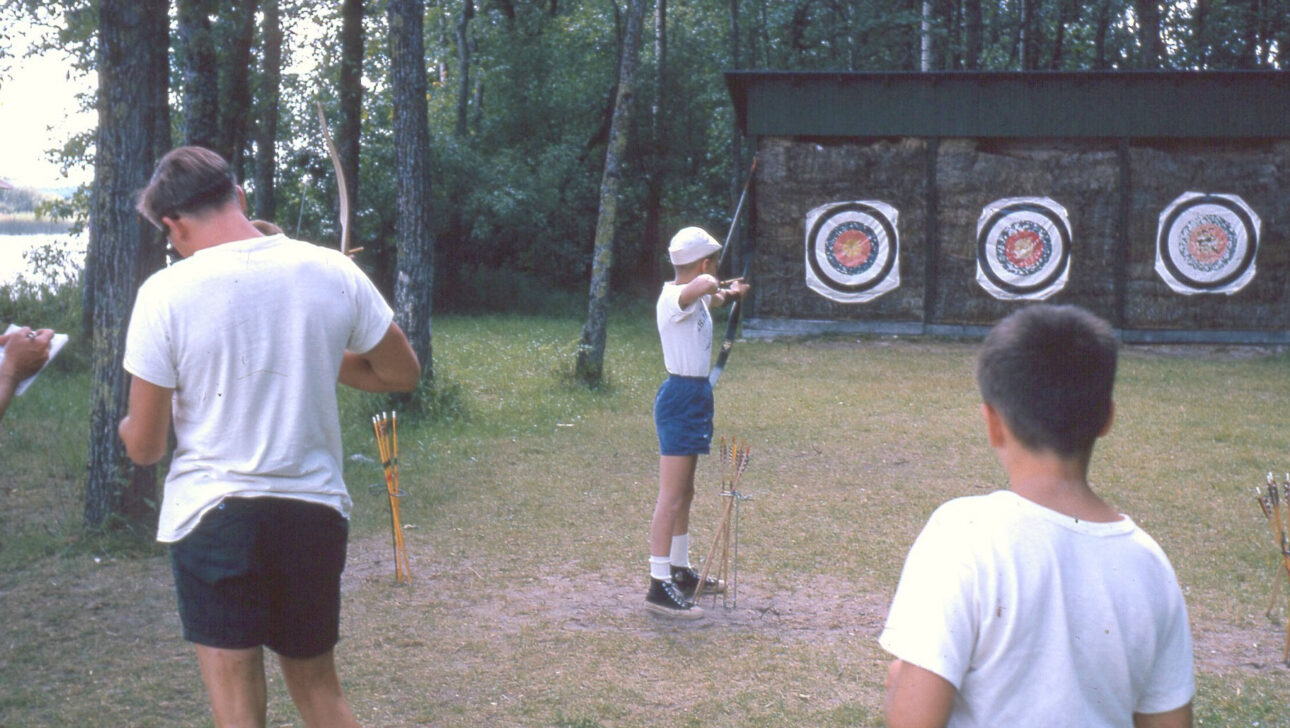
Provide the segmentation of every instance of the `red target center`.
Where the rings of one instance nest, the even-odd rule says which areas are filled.
[[[872,247],[872,241],[864,232],[856,230],[846,230],[837,236],[833,244],[834,257],[845,266],[850,267],[859,266],[870,258]]]
[[[1010,262],[1017,267],[1026,270],[1031,269],[1041,258],[1043,254],[1043,246],[1041,237],[1034,231],[1022,229],[1015,232],[1004,240],[1004,253]]]
[[[1203,223],[1192,229],[1186,240],[1186,246],[1192,258],[1201,263],[1211,264],[1220,261],[1224,256],[1230,244],[1229,236],[1221,226],[1211,223]]]

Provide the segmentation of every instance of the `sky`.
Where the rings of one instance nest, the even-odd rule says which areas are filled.
[[[93,90],[96,80],[92,75],[82,75],[72,70],[65,54],[58,52],[39,57],[24,57],[27,41],[19,31],[12,55],[0,70],[4,75],[0,77],[0,177],[17,187],[56,188],[74,186],[91,181],[93,172],[89,167],[69,170],[69,176],[63,176],[58,164],[46,160],[48,150],[61,147],[73,134],[93,128],[97,118],[93,111],[78,111],[77,92]]]

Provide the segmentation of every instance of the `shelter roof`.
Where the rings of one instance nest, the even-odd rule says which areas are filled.
[[[934,137],[1163,138],[1290,139],[1290,72],[1271,71],[932,72],[802,72],[735,70],[723,74],[734,104],[740,131],[749,136],[843,137]]]

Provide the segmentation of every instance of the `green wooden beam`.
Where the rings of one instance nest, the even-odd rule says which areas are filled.
[[[1282,71],[985,72],[883,73],[729,71],[724,74],[742,132],[749,136],[832,137],[1107,138],[1127,139],[1178,138],[1271,139],[1290,138],[1290,73]]]

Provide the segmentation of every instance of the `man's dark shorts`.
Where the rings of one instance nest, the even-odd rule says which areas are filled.
[[[205,514],[196,528],[170,548],[184,638],[199,645],[229,649],[241,649],[265,645],[280,655],[302,659],[316,657],[333,648],[339,638],[340,580],[346,557],[348,521],[334,508],[293,499],[261,497],[253,498],[228,498]]]
[[[706,377],[686,377],[671,375],[661,385],[656,396],[654,407],[654,416],[658,437],[660,454],[666,456],[709,454],[713,430],[714,402],[712,388]]]

